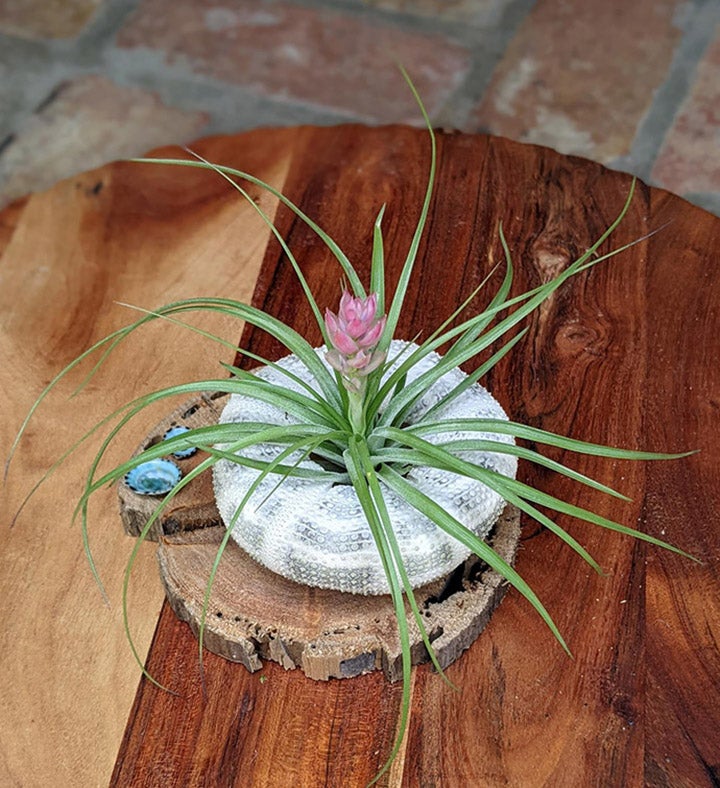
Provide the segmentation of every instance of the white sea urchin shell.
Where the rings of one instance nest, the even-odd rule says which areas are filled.
[[[389,586],[372,536],[353,486],[315,480],[289,477],[264,500],[277,484],[278,476],[271,474],[259,485],[237,519],[231,537],[257,561],[281,575],[302,584],[367,595],[389,593]],[[383,491],[397,539],[413,587],[419,587],[450,572],[469,556],[469,551],[388,488]],[[481,538],[487,535],[505,505],[502,497],[476,480],[431,468],[415,468],[406,475],[408,480]],[[221,459],[213,469],[216,503],[227,528],[259,471]],[[476,384],[432,415],[432,421],[478,417],[507,419],[506,413],[486,389]],[[297,423],[295,418],[276,407],[241,395],[232,395],[222,414],[221,423],[256,421],[281,425]],[[437,401],[467,376],[456,368],[437,381],[418,402],[406,420],[414,424]],[[462,457],[514,479],[518,461],[512,455],[482,452],[464,452]],[[513,443],[511,435],[448,432],[425,438],[434,443],[473,437]],[[264,367],[257,371],[259,377],[287,388],[302,391],[294,382],[274,368]],[[306,367],[292,354],[276,363],[313,385]],[[263,444],[243,451],[243,455],[271,461],[284,447]],[[408,373],[408,383],[437,363],[441,357],[432,352]],[[392,359],[409,344],[395,339],[388,355]],[[308,458],[300,464],[306,468],[321,467]],[[323,359],[324,347],[316,350]]]

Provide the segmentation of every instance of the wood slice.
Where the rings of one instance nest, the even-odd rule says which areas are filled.
[[[352,677],[381,668],[392,682],[402,677],[401,649],[391,596],[364,596],[304,586],[264,568],[231,540],[227,546],[213,585],[203,642],[210,651],[255,671],[262,669],[262,659],[274,660],[287,669],[300,668],[308,677],[321,680]],[[182,489],[151,528],[146,538],[159,541],[157,557],[168,601],[179,618],[187,622],[198,637],[206,587],[225,530],[214,502],[211,477],[206,472]],[[415,596],[439,662],[444,668],[457,659],[477,638],[505,593],[503,578],[475,556],[470,558],[448,575],[417,590]],[[175,426],[200,427],[216,423],[228,394],[209,394],[187,401],[154,427],[137,449],[137,453],[160,442],[168,429]],[[119,490],[121,516],[127,533],[138,537],[163,497],[138,494],[121,481]],[[519,512],[508,505],[487,540],[505,561],[513,563],[520,537]],[[410,629],[413,665],[430,659],[414,621]],[[173,458],[185,475],[207,455],[200,451],[188,459]]]
[[[391,596],[365,596],[303,586],[274,573],[257,563],[235,543],[228,543],[212,588],[203,643],[209,650],[254,671],[262,669],[262,659],[270,659],[289,669],[299,667],[308,677],[321,680],[352,677],[381,668],[392,682],[402,677],[401,649]],[[416,590],[415,596],[440,665],[445,667],[457,659],[478,637],[507,589],[502,577],[477,558],[469,559],[448,576]],[[218,527],[164,537],[157,548],[160,571],[169,602],[177,615],[198,635],[207,581],[225,529]],[[519,514],[513,507],[506,507],[488,541],[509,564],[514,560],[520,534]],[[430,660],[414,621],[410,629],[413,665]]]

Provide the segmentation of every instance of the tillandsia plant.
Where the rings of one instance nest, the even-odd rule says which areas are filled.
[[[498,416],[446,418],[448,405],[466,395],[516,345],[525,332],[510,333],[546,299],[572,277],[627,249],[631,243],[601,255],[598,250],[621,222],[632,200],[634,183],[617,218],[589,248],[554,279],[520,295],[512,296],[513,264],[502,226],[498,229],[507,267],[500,287],[480,313],[465,316],[484,282],[420,344],[395,338],[396,332],[432,197],[436,162],[435,138],[427,114],[409,78],[405,75],[426,122],[430,145],[429,175],[421,213],[391,299],[386,295],[382,226],[383,206],[374,224],[369,289],[338,244],[284,195],[250,174],[202,160],[155,159],[138,161],[207,169],[224,177],[259,214],[280,243],[306,297],[325,343],[323,348],[313,348],[303,336],[268,313],[229,298],[196,298],[168,304],[103,338],[60,372],[40,395],[19,431],[11,456],[36,408],[58,381],[93,354],[101,353],[92,375],[117,345],[139,328],[156,319],[181,323],[184,314],[201,310],[232,316],[272,335],[291,353],[293,364],[238,350],[266,371],[255,374],[225,363],[222,377],[176,385],[141,396],[100,422],[46,472],[45,479],[77,445],[113,422],[91,465],[75,514],[81,518],[84,544],[91,570],[102,589],[88,540],[87,503],[97,489],[121,480],[144,463],[197,446],[207,456],[163,497],[136,541],[125,570],[123,608],[128,642],[144,674],[151,680],[134,645],[128,620],[126,598],[130,575],[140,547],[171,500],[201,473],[238,468],[251,474],[226,519],[227,527],[207,582],[199,639],[199,658],[202,665],[204,628],[212,586],[230,537],[243,526],[245,508],[256,510],[293,479],[344,486],[358,503],[384,575],[383,591],[392,595],[402,653],[403,696],[401,717],[394,746],[379,776],[389,768],[405,736],[410,698],[410,619],[414,619],[433,664],[443,676],[415,599],[408,565],[411,557],[400,549],[392,502],[399,501],[467,554],[475,553],[530,602],[565,650],[569,649],[545,607],[519,573],[456,515],[413,484],[411,469],[430,468],[473,483],[516,507],[561,538],[598,572],[600,568],[584,547],[539,508],[550,509],[685,555],[672,545],[538,490],[513,477],[517,459],[534,462],[608,495],[628,500],[613,489],[533,450],[515,444],[515,439],[613,459],[652,460],[686,456],[617,449],[567,438]],[[223,421],[166,438],[106,472],[98,471],[108,446],[129,421],[158,400],[203,392],[226,392],[286,414],[286,421],[268,420]],[[268,217],[241,185],[245,180],[270,192],[312,229],[334,254],[347,283],[336,311],[321,310],[291,249]],[[414,420],[408,417],[424,396],[443,379],[447,384]],[[471,373],[447,377],[491,347],[499,347]],[[499,457],[507,463],[503,472],[476,458]],[[236,352],[235,344],[187,325]],[[270,457],[254,450],[265,446],[274,447]],[[449,348],[442,357],[436,352],[442,345]]]

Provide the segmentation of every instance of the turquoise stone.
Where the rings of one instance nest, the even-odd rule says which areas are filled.
[[[126,485],[135,492],[142,495],[163,495],[169,492],[182,479],[182,473],[176,464],[166,459],[156,459],[142,463],[128,472],[124,479]]]
[[[167,430],[163,437],[163,440],[167,440],[189,432],[189,428],[185,426],[176,426]],[[189,457],[196,453],[197,449],[196,447],[189,447],[187,448],[173,452],[173,456],[179,459],[184,459]]]

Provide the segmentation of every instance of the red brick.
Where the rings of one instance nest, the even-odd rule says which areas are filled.
[[[77,36],[90,20],[104,0],[0,0],[0,32],[30,39],[63,39]]]
[[[469,67],[469,52],[442,36],[407,32],[365,21],[349,13],[304,8],[279,2],[260,6],[255,0],[242,0],[220,7],[215,0],[145,0],[118,36],[118,45],[128,49],[142,47],[162,51],[168,64],[188,64],[198,73],[249,88],[257,94],[305,102],[367,119],[382,121],[417,120],[419,113],[395,65],[395,59],[403,63],[415,81],[430,112],[438,109],[463,78]]]
[[[139,89],[121,87],[101,77],[89,76],[62,85],[52,101],[20,128],[0,159],[0,206],[21,195],[49,187],[57,180],[100,165],[109,160],[142,154],[151,148],[176,142],[187,142],[199,135],[207,120],[201,113],[190,113],[164,106],[155,95]]]
[[[719,27],[717,37],[707,50],[697,69],[694,82],[666,138],[651,175],[653,182],[676,193],[699,192],[720,192],[720,31]]]
[[[604,0],[600,2],[573,2],[558,0],[540,0],[522,24],[494,74],[482,102],[473,115],[472,125],[514,139],[547,145],[565,153],[579,154],[604,162],[628,153],[639,124],[652,102],[654,91],[664,80],[680,35],[672,19],[685,0]]]

